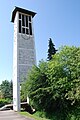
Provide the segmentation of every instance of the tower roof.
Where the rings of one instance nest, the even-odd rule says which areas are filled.
[[[33,17],[34,17],[36,13],[25,9],[21,8],[15,6],[15,8],[12,12],[11,22],[14,22],[15,16],[17,11],[23,13],[30,15]]]

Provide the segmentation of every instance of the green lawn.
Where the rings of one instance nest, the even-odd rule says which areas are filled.
[[[34,114],[32,115],[27,112],[20,112],[20,114],[34,119],[35,120],[49,120],[49,119],[38,117],[38,116]]]

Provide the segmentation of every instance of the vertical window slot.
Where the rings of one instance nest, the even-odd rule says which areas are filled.
[[[25,26],[25,19],[23,14],[22,17],[22,26]]]
[[[22,33],[25,34],[25,28],[22,28]]]
[[[19,33],[21,33],[21,20],[19,20]]]
[[[31,23],[31,16],[29,16],[29,20]]]
[[[19,12],[19,19],[21,19],[21,14]]]
[[[30,33],[28,34],[32,35],[32,26],[30,22],[29,25],[29,29]]]
[[[28,16],[26,16],[26,27],[28,27]]]
[[[29,34],[29,30],[30,29],[26,28],[26,34]]]

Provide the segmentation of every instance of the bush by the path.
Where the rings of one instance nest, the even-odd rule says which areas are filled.
[[[8,99],[0,99],[0,107],[4,106],[5,105],[10,103],[12,101]]]

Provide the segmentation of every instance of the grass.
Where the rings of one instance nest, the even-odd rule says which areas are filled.
[[[26,116],[30,118],[33,118],[33,120],[80,120],[80,107],[78,106],[79,107],[74,107],[74,108],[69,110],[67,113],[68,114],[63,114],[66,112],[61,112],[57,111],[59,112],[54,112],[51,114],[47,114],[41,111],[38,111],[33,114],[28,114],[30,113],[23,111],[24,112],[20,112],[20,114]],[[48,118],[49,118],[51,119],[46,119],[45,115],[46,117],[46,114]]]
[[[35,120],[50,120],[48,119],[39,117],[39,115],[37,113],[33,114],[34,115],[27,113],[29,112],[20,112],[20,114],[26,116],[30,118],[33,118]]]

